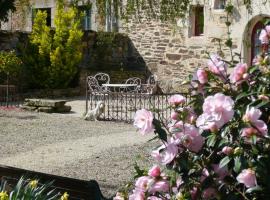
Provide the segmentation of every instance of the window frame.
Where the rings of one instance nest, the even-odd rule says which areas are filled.
[[[84,5],[80,5],[82,6],[78,6],[78,10],[84,14],[83,18],[81,23],[82,27],[83,30],[86,31],[92,30],[92,8],[88,6]]]
[[[194,37],[199,37],[204,35],[205,31],[205,25],[204,21],[205,17],[205,7],[201,5],[195,5],[191,7],[191,18],[190,16],[191,24],[191,36]]]
[[[226,6],[226,0],[214,0],[214,2],[213,9],[216,10],[224,10]]]

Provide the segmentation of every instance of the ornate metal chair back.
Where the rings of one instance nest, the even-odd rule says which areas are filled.
[[[87,82],[89,89],[90,93],[97,93],[101,92],[101,87],[100,87],[98,82],[95,77],[91,76],[88,76],[87,78]]]
[[[102,84],[108,84],[110,81],[110,76],[108,74],[104,73],[97,73],[94,77],[97,81],[99,86],[102,86]]]
[[[139,92],[140,90],[141,83],[141,79],[137,77],[133,77],[128,79],[127,79],[125,83],[128,84],[135,84],[138,86],[128,87],[127,86],[126,91],[129,92]]]
[[[137,77],[134,77],[130,78],[126,80],[126,84],[134,84],[141,85],[141,79]]]

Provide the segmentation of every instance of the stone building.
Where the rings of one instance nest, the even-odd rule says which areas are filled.
[[[179,20],[174,24],[165,23],[158,20],[136,19],[130,19],[129,22],[125,23],[115,18],[112,11],[108,10],[104,24],[99,23],[96,8],[94,4],[90,10],[85,10],[84,29],[96,31],[100,30],[111,31],[118,31],[122,33],[126,33],[132,42],[138,55],[142,57],[147,67],[151,73],[156,74],[161,86],[164,91],[176,91],[181,90],[179,84],[183,80],[198,67],[204,66],[209,53],[219,53],[221,43],[223,52],[226,58],[230,55],[229,49],[224,48],[224,41],[227,37],[228,30],[225,23],[227,16],[225,9],[226,0],[194,0],[187,16],[185,20]],[[262,0],[252,1],[252,12],[248,12],[242,0],[232,0],[234,7],[233,14],[230,20],[232,24],[230,28],[231,36],[233,43],[233,53],[240,53],[242,61],[251,64],[252,59],[259,50],[258,35],[263,26],[262,20],[267,19],[270,15],[270,4]],[[23,31],[30,32],[32,28],[33,14],[36,9],[46,10],[48,14],[47,25],[54,26],[55,0],[37,0],[32,2],[30,6],[24,10],[24,15],[18,12],[10,15],[10,20],[1,26],[2,30],[14,31],[18,30]]]

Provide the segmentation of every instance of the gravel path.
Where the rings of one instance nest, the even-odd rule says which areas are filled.
[[[87,180],[94,179],[98,181],[101,187],[102,193],[108,197],[116,193],[118,187],[129,181],[132,176],[133,166],[136,159],[140,158],[138,162],[146,166],[150,164],[148,154],[155,144],[146,142],[152,136],[141,136],[132,125],[122,123],[106,122],[97,122],[85,121],[79,118],[80,112],[75,111],[71,114],[50,114],[19,111],[6,111],[0,110],[0,134],[1,138],[0,142],[1,160],[1,164],[24,168],[37,171]]]

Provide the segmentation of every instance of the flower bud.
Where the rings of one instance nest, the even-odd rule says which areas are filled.
[[[198,81],[202,84],[204,84],[208,82],[208,77],[207,72],[203,69],[198,69],[196,74],[197,74]]]
[[[149,170],[148,175],[154,177],[159,177],[161,173],[160,167],[156,165],[154,166]]]
[[[246,74],[243,74],[243,79],[246,79],[244,80],[248,79],[249,76],[248,73],[244,73]]]
[[[223,146],[222,152],[226,155],[232,155],[230,154],[234,153],[234,151],[232,147],[226,146],[224,148]]]
[[[234,149],[234,155],[241,155],[242,153],[242,149],[239,147],[238,147]]]
[[[258,98],[263,101],[269,101],[269,97],[265,95],[259,95]]]

